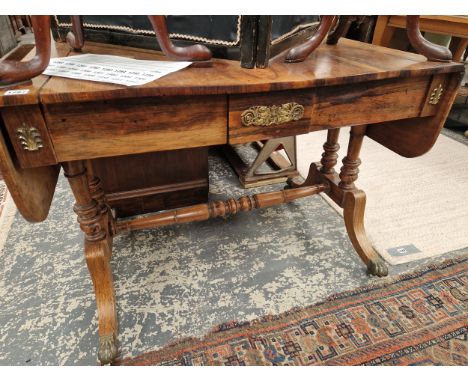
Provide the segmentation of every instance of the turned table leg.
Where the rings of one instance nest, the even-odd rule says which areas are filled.
[[[93,162],[89,160],[85,162],[85,163],[88,180],[88,185],[91,197],[97,202],[99,210],[105,222],[105,226],[112,235],[113,231],[112,224],[114,223],[114,219],[112,214],[111,209],[107,203],[104,191],[101,182],[100,178],[95,175],[92,163]]]
[[[339,187],[344,191],[342,204],[345,224],[349,237],[356,251],[367,266],[369,274],[380,276],[385,276],[389,273],[387,267],[374,250],[366,234],[364,226],[364,217],[366,198],[364,191],[357,189],[354,184],[358,177],[360,161],[359,155],[366,129],[365,125],[361,126],[352,126],[350,134],[350,138],[346,157],[343,160],[343,164],[339,176],[340,180]]]
[[[340,129],[327,130],[327,141],[323,146],[324,150],[321,161],[321,168],[318,168],[317,164],[313,162],[310,165],[308,174],[305,180],[301,183],[296,182],[292,179],[288,179],[286,188],[296,188],[312,186],[324,182],[326,184],[330,183],[329,179],[324,178],[324,175],[334,174],[334,166],[336,165],[338,156],[339,144],[337,143],[339,135]],[[327,187],[327,191],[329,191],[329,187]]]
[[[117,347],[116,343],[117,325],[115,301],[110,260],[112,252],[112,236],[109,228],[108,211],[100,185],[99,179],[91,177],[92,181],[90,185],[86,167],[83,161],[64,162],[63,167],[76,201],[74,210],[78,217],[78,221],[85,236],[84,244],[86,261],[94,286],[98,313],[99,331],[99,344],[98,357],[102,364],[111,363],[117,355]]]
[[[337,163],[339,146],[338,141],[340,129],[335,129],[331,130],[328,130],[327,135],[327,140],[323,146],[324,152],[323,151],[321,162],[322,166],[320,171],[324,174],[331,174],[334,172],[334,168]]]

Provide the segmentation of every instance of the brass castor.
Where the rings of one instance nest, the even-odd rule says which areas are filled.
[[[115,336],[112,332],[111,334],[105,335],[99,337],[99,343],[98,358],[102,365],[110,364],[114,361],[117,356],[117,345]]]
[[[373,261],[369,263],[367,268],[368,274],[380,277],[384,277],[388,275],[388,268],[386,264],[382,261],[378,260],[377,261]]]

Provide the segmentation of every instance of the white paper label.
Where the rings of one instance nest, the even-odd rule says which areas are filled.
[[[127,86],[140,85],[153,81],[165,75],[182,69],[190,65],[192,62],[157,61],[143,60],[139,60],[117,56],[89,54],[83,54],[62,58],[52,58],[44,74],[83,80],[88,80],[118,84]]]
[[[29,89],[24,89],[20,90],[9,90],[4,93],[5,96],[12,95],[23,95],[29,93]]]

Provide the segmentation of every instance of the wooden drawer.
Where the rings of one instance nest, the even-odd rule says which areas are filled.
[[[45,106],[45,115],[49,132],[55,148],[57,158],[60,162],[65,161],[143,153],[223,144],[227,143],[227,99],[222,96],[204,96],[200,97],[163,97],[70,104],[54,104]]]
[[[299,91],[289,91],[273,92],[266,94],[261,94],[233,95],[229,97],[229,143],[232,144],[249,142],[262,139],[303,134],[308,132],[313,110],[312,106],[313,102],[314,94],[313,90],[306,91],[301,90]]]
[[[39,105],[26,105],[22,106],[1,108],[1,115],[10,140],[21,168],[33,168],[57,164],[57,159],[55,155],[53,146]]]
[[[350,125],[359,125],[420,116],[428,96],[429,85],[432,81],[432,77],[419,77],[374,81],[348,85],[333,86],[283,92],[276,92],[245,95],[234,95],[229,98],[229,143],[233,144],[284,136],[291,136],[319,130]],[[436,113],[436,108],[425,108],[424,115]]]

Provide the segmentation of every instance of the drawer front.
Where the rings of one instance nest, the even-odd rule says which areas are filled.
[[[229,143],[235,144],[277,137],[297,135],[319,130],[352,125],[359,125],[420,116],[428,94],[429,85],[431,81],[431,77],[418,77],[375,81],[350,85],[333,86],[285,92],[274,92],[267,94],[243,95],[237,95],[229,97]],[[425,113],[433,114],[437,110],[425,108]]]
[[[234,95],[229,97],[229,144],[244,143],[264,139],[303,134],[308,132],[312,115],[314,94],[313,90],[305,91],[285,91],[262,94]]]
[[[9,107],[1,109],[1,116],[5,125],[9,138],[14,150],[19,163],[22,168],[30,168],[39,167],[57,164],[57,160],[55,155],[53,146],[40,109],[39,105],[24,105],[26,106]]]
[[[47,124],[59,162],[65,161],[143,153],[223,144],[227,143],[227,99],[222,96],[204,96],[202,97],[162,97],[134,100],[125,100],[72,104],[61,104],[47,105],[45,112]]]

